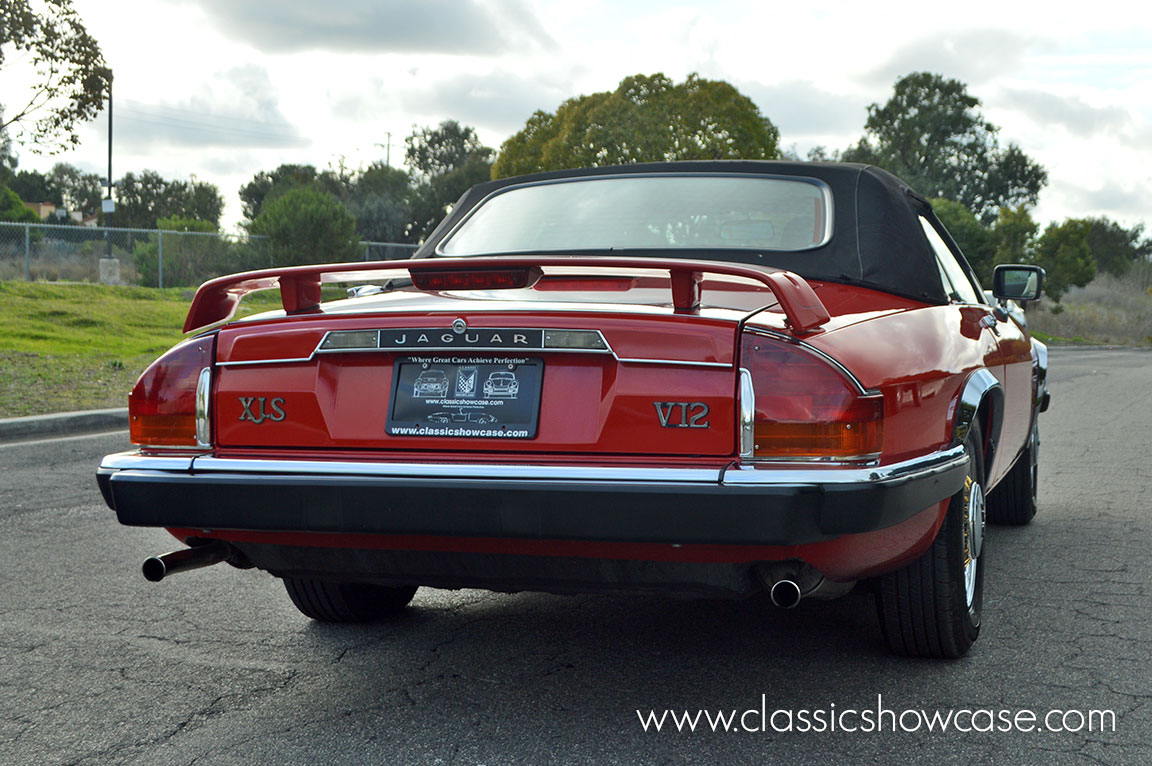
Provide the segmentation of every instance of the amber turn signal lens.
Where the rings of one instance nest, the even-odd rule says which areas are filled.
[[[859,387],[845,372],[823,357],[801,346],[754,333],[745,333],[741,346],[741,367],[749,371],[755,396],[752,457],[756,459],[867,460],[877,458],[881,452],[883,432],[883,398],[880,394],[862,393]]]
[[[874,409],[874,413],[856,412],[856,416],[864,416],[870,419],[813,423],[759,421],[755,423],[754,430],[755,439],[754,456],[761,457],[846,459],[860,459],[878,456],[881,448],[883,428],[882,417],[882,400],[877,396],[874,404],[866,399],[858,400],[862,405],[853,409],[862,410]]]
[[[204,368],[211,368],[214,354],[214,337],[202,337],[185,341],[164,354],[141,375],[129,397],[130,437],[133,443],[141,446],[184,447],[204,446],[198,436],[198,420],[206,417],[205,407],[197,408],[197,393]],[[202,436],[207,432],[207,423],[200,424]]]

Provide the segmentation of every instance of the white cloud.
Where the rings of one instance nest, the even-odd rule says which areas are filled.
[[[120,140],[138,147],[155,145],[190,149],[218,147],[301,148],[311,143],[281,112],[267,72],[261,67],[245,66],[218,73],[195,93],[174,103],[146,103],[130,99],[119,101],[115,106],[115,132]]]
[[[931,34],[900,46],[882,64],[867,71],[866,81],[890,86],[901,77],[914,71],[927,71],[940,74],[947,78],[961,80],[970,86],[970,92],[987,82],[1019,70],[1030,48],[1047,46],[1046,42],[1005,29],[971,29],[942,34]]]
[[[1116,106],[1095,107],[1091,105],[1078,95],[1062,96],[1039,90],[1027,90],[1015,88],[1003,88],[995,101],[1001,108],[1018,110],[1041,126],[1059,126],[1079,137],[1089,138],[1104,133],[1119,134],[1132,125],[1132,117],[1126,109]]]
[[[311,51],[388,53],[393,52],[431,52],[447,54],[495,54],[524,47],[545,48],[553,44],[530,8],[521,0],[344,0],[338,3],[319,3],[309,0],[202,0],[200,4],[228,36],[248,43],[265,52],[280,53]]]

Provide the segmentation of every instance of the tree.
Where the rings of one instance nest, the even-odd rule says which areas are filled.
[[[562,103],[554,115],[540,110],[531,115],[523,129],[503,143],[491,175],[497,178],[555,169],[645,162],[702,159],[768,159],[780,156],[778,130],[758,109],[754,103],[727,82],[706,80],[693,73],[680,85],[661,74],[649,76],[637,75],[625,78],[615,91],[578,96]]]
[[[993,261],[994,265],[1007,264],[1033,264],[1036,259],[1036,237],[1038,226],[1024,205],[1001,208],[992,230],[994,247]]]
[[[471,157],[478,156],[486,159],[492,156],[493,150],[482,145],[473,128],[469,126],[461,126],[456,120],[445,120],[438,127],[417,129],[405,139],[406,148],[405,161],[413,178],[422,181],[446,174],[463,166]]]
[[[50,172],[51,185],[60,195],[64,205],[70,211],[77,211],[87,215],[97,214],[101,212],[101,201],[104,196],[100,175],[93,173],[84,173],[79,168],[67,163],[56,163]]]
[[[0,221],[10,221],[24,223],[40,223],[39,217],[31,210],[25,206],[23,200],[12,190],[4,186],[0,186]]]
[[[1131,229],[1125,229],[1116,222],[1104,217],[1088,219],[1091,227],[1088,240],[1089,248],[1100,270],[1116,276],[1124,276],[1135,263],[1145,260],[1152,254],[1152,239],[1143,238],[1143,224],[1138,225]]]
[[[194,178],[187,182],[180,180],[167,180],[154,171],[146,170],[139,174],[127,173],[117,184],[117,205],[112,220],[118,227],[156,229],[158,219],[176,216],[210,222],[214,228],[218,226],[224,203],[216,185],[198,181]]]
[[[313,186],[342,200],[346,198],[348,190],[346,181],[331,170],[319,171],[312,165],[283,164],[273,171],[259,171],[250,182],[241,188],[239,194],[242,202],[244,218],[249,222],[255,221],[262,209],[263,204],[278,197],[290,189],[303,186]]]
[[[104,60],[98,44],[88,33],[70,0],[0,0],[0,70],[12,77],[12,54],[32,68],[33,73],[17,72],[22,83],[31,83],[30,89],[0,120],[0,129],[17,128],[15,138],[20,142],[52,153],[80,143],[76,126],[93,118],[103,108],[113,75]]]
[[[249,227],[250,233],[267,237],[269,253],[273,264],[279,266],[343,261],[354,259],[358,254],[358,243],[355,233],[355,220],[342,203],[330,194],[308,186],[300,186],[290,189],[275,199],[263,204],[261,212]]]
[[[962,204],[948,199],[938,198],[931,200],[933,210],[956,242],[983,285],[991,285],[992,272],[995,250],[994,234],[983,224]]]
[[[1092,225],[1090,221],[1081,219],[1066,219],[1062,224],[1049,224],[1037,242],[1035,262],[1046,270],[1044,293],[1054,301],[1058,303],[1070,286],[1085,286],[1096,276],[1096,264],[1089,246],[1089,238]]]
[[[947,198],[961,203],[986,224],[991,224],[1001,208],[1023,204],[1034,205],[1047,177],[1045,170],[1013,144],[1001,151],[996,137],[997,127],[987,122],[976,109],[981,102],[968,94],[964,83],[927,72],[915,72],[896,81],[893,96],[883,106],[874,103],[869,106],[864,138],[841,154],[840,160],[878,165],[900,177],[926,196]]]
[[[347,205],[356,220],[356,231],[362,239],[379,242],[406,242],[412,219],[412,211],[410,198],[409,175],[400,169],[390,167],[377,161],[353,178],[349,192]]]
[[[0,126],[0,185],[5,185],[10,182],[18,163],[18,161],[12,150],[12,144],[11,139],[6,129]],[[0,105],[0,124],[4,123],[3,110],[2,105]]]
[[[492,149],[481,145],[472,127],[461,126],[455,120],[443,121],[437,128],[425,128],[416,130],[406,138],[406,158],[412,185],[410,200],[412,221],[405,240],[416,243],[422,241],[443,218],[451,205],[470,187],[489,179],[492,174]]]
[[[31,171],[21,170],[15,174],[7,185],[20,196],[22,200],[33,202],[49,202],[61,208],[64,204],[61,194],[52,182],[52,178],[36,170]]]

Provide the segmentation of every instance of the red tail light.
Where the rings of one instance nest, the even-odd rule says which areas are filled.
[[[883,428],[883,400],[881,395],[863,393],[854,380],[830,362],[805,348],[766,336],[745,332],[741,346],[741,367],[749,371],[755,402],[751,454],[746,456],[756,459],[865,460],[877,458],[881,451]]]
[[[172,348],[146,369],[137,382],[129,398],[131,442],[140,446],[191,447],[206,446],[210,439],[208,419],[208,402],[215,338],[211,336],[190,339]]]

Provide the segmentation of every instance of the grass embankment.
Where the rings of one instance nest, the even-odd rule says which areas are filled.
[[[1038,306],[1028,308],[1029,328],[1043,341],[1064,344],[1095,344],[1141,346],[1152,344],[1152,293],[1148,285],[1152,275],[1147,275],[1136,268],[1125,278],[1102,275],[1084,288],[1071,288],[1058,305],[1044,298]]]
[[[187,288],[158,289],[78,284],[0,282],[0,417],[7,417],[126,406],[128,394],[138,376],[156,357],[183,338],[181,330],[193,291]],[[278,306],[278,296],[273,290],[266,300],[252,301],[260,311]]]

